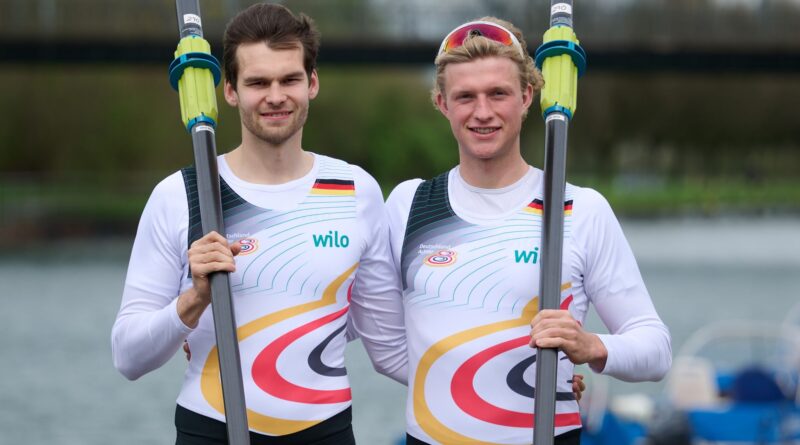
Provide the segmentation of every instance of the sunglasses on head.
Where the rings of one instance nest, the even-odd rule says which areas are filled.
[[[524,59],[524,52],[520,43],[514,34],[504,27],[494,23],[485,21],[474,21],[463,24],[452,31],[443,39],[438,54],[441,54],[462,46],[467,39],[474,36],[481,36],[507,46],[514,46],[519,50],[520,54]]]

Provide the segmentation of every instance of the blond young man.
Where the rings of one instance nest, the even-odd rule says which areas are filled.
[[[670,334],[656,313],[633,256],[612,210],[601,195],[590,189],[567,184],[561,310],[537,312],[542,216],[543,172],[524,161],[520,149],[520,127],[544,81],[528,54],[523,34],[510,23],[489,17],[459,26],[443,40],[436,62],[436,79],[432,94],[434,104],[448,120],[459,150],[459,165],[429,181],[411,180],[398,185],[387,200],[393,259],[402,284],[408,354],[407,444],[507,444],[530,443],[534,421],[535,352],[531,347],[559,348],[555,444],[564,445],[579,444],[581,423],[573,387],[573,366],[586,363],[594,371],[629,381],[660,380],[671,365]],[[611,334],[593,334],[581,328],[591,302]]]

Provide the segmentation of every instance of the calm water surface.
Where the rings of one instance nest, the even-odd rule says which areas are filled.
[[[64,445],[125,444],[166,444],[174,442],[173,414],[174,402],[182,377],[184,358],[178,355],[166,367],[130,383],[114,370],[110,357],[109,334],[120,300],[130,241],[104,241],[100,242],[26,248],[0,256],[0,331],[3,335],[0,344],[0,444],[60,444]],[[623,224],[659,313],[671,329],[676,352],[691,332],[714,319],[756,319],[781,321],[789,307],[800,299],[800,218],[771,218],[640,222],[627,222]],[[353,390],[356,435],[360,444],[390,444],[404,433],[404,387],[376,374],[358,342],[348,348],[348,364]],[[614,392],[658,391],[660,384],[614,384]],[[595,317],[586,325],[600,330]]]

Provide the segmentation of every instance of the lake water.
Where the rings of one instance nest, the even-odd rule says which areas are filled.
[[[185,360],[181,354],[161,369],[130,383],[112,367],[109,340],[110,330],[118,308],[130,242],[117,240],[53,245],[19,245],[19,251],[0,253],[0,331],[2,335],[0,342],[0,444],[46,444],[77,445],[174,443],[173,410]],[[643,221],[624,221],[623,225],[657,308],[673,334],[673,351],[677,351],[690,333],[710,321],[724,319],[758,319],[778,322],[800,298],[800,217],[777,218]],[[355,433],[360,444],[392,444],[404,431],[405,388],[375,373],[358,342],[348,347],[348,367],[353,387]],[[613,384],[614,392],[658,391],[660,384]],[[586,326],[598,330],[599,322],[591,318]]]

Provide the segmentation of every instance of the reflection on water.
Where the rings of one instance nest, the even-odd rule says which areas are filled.
[[[0,390],[4,403],[0,404],[0,444],[162,444],[174,441],[172,418],[175,400],[182,376],[183,356],[178,356],[161,369],[131,384],[118,374],[111,364],[109,334],[119,303],[130,243],[122,241],[76,244],[5,252],[0,259],[0,294],[3,300],[0,322],[4,332]],[[800,219],[782,219],[627,222],[623,224],[656,305],[672,332],[675,351],[691,332],[711,320],[756,318],[779,321],[800,295],[796,277],[800,267]],[[356,436],[362,444],[389,444],[403,433],[404,388],[374,372],[358,342],[348,349],[348,368],[353,386]],[[615,384],[614,391],[658,391],[660,384]],[[589,320],[588,327],[599,327],[597,319]]]

